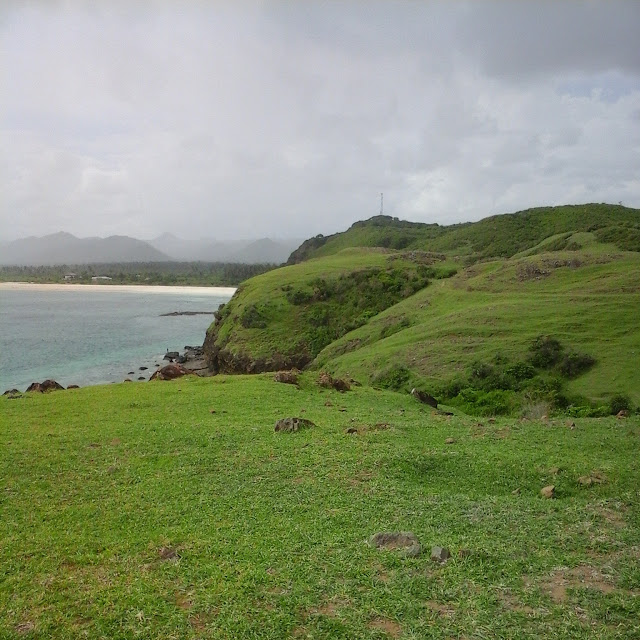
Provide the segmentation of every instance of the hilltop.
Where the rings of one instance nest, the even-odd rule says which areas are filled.
[[[640,301],[640,211],[616,205],[595,204],[539,208],[449,227],[408,222],[382,216],[354,224],[346,232],[306,240],[290,257],[288,265],[244,282],[210,328],[204,345],[210,365],[215,372],[251,373],[295,366],[322,369],[366,383],[403,391],[419,385],[466,410],[504,414],[528,406],[601,412],[640,401],[640,374],[634,363],[640,350],[640,323],[636,320]],[[548,349],[551,344],[556,353],[541,366],[534,349]],[[548,342],[541,347],[534,344],[541,336]]]

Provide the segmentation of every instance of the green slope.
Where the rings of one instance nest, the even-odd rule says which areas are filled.
[[[401,367],[412,373],[405,384],[422,383],[433,389],[443,389],[447,382],[465,375],[474,362],[494,362],[498,354],[511,363],[526,360],[531,342],[539,335],[552,335],[568,347],[593,356],[597,362],[589,371],[568,383],[568,391],[602,402],[618,393],[629,395],[636,404],[640,402],[640,322],[640,255],[633,253],[602,254],[583,251],[545,254],[508,261],[494,261],[469,267],[447,281],[442,281],[385,311],[365,325],[331,344],[318,355],[313,365],[371,382]]]
[[[542,401],[549,408],[607,412],[603,407],[640,403],[640,319],[640,253],[636,250],[640,211],[612,205],[584,205],[537,209],[453,227],[408,223],[379,216],[332,237],[310,239],[294,257],[303,261],[246,281],[209,330],[205,346],[211,367],[218,372],[256,372],[296,366],[322,369],[380,386],[405,390],[419,384],[459,407],[486,413],[515,412]],[[547,366],[530,366],[532,343],[539,335],[560,343],[557,358]],[[386,236],[403,250],[371,246]]]
[[[246,281],[227,305],[217,313],[217,319],[208,331],[205,343],[205,353],[213,371],[227,373],[249,373],[293,367],[304,367],[326,346],[349,331],[361,326],[378,313],[427,286],[431,280],[452,275],[456,270],[441,257],[421,252],[400,253],[381,249],[350,248],[327,257],[275,270]]]
[[[478,222],[447,226],[408,222],[385,216],[377,216],[365,221],[355,223],[348,231],[330,236],[318,236],[307,241],[290,256],[289,263],[296,263],[314,257],[326,256],[348,247],[384,247],[398,249],[412,248],[431,251],[441,251],[475,260],[491,257],[509,257],[532,247],[553,236],[568,234],[556,240],[555,250],[572,247],[570,237],[575,232],[594,231],[598,241],[612,243],[622,250],[640,251],[640,211],[619,205],[599,204],[585,204],[535,208],[511,214],[492,216]]]

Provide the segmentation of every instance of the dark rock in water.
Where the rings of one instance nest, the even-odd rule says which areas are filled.
[[[41,383],[37,382],[32,382],[26,390],[26,392],[40,392],[40,394],[43,390],[42,389]]]
[[[169,364],[155,371],[149,380],[170,380],[195,373],[189,369],[184,368],[181,364]]]
[[[296,417],[289,417],[278,420],[275,425],[275,432],[296,432],[302,429],[314,427],[317,426],[309,420]]]
[[[144,371],[148,369],[148,367],[144,366],[140,366],[139,369],[140,371]]]
[[[417,557],[421,552],[421,546],[417,537],[413,532],[379,532],[371,536],[369,540],[369,545],[375,548],[396,551],[401,555],[405,557]]]
[[[127,378],[122,381],[124,382],[131,382],[133,381],[129,378]]]
[[[431,548],[431,560],[436,562],[443,563],[449,559],[451,555],[449,549],[445,547],[435,546]]]
[[[175,362],[179,364],[183,364],[187,362],[187,357],[184,355],[180,356],[178,356],[175,360]]]
[[[9,389],[4,392],[3,395],[18,395],[22,393],[17,389],[13,388],[14,389]]]
[[[72,389],[76,389],[80,388],[79,385],[71,384],[73,385],[68,385],[67,390]]]
[[[179,352],[175,351],[167,351],[163,358],[166,360],[173,360],[179,357],[180,356]]]
[[[275,373],[274,377],[274,381],[277,382],[296,385],[298,384],[298,379],[299,371],[294,369],[287,371],[279,371]]]
[[[411,395],[419,401],[432,407],[437,408],[438,404],[437,400],[429,394],[416,388],[412,388]]]
[[[147,379],[143,376],[142,376],[138,377],[139,382],[140,381],[143,381]]]
[[[129,371],[127,375],[133,375],[136,373],[133,371]]]

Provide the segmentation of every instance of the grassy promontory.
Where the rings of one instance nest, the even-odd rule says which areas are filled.
[[[211,367],[220,372],[259,372],[294,366],[321,369],[383,387],[405,391],[419,385],[450,403],[478,414],[563,411],[569,409],[576,415],[602,415],[614,409],[640,404],[640,321],[640,211],[620,206],[596,204],[535,209],[452,227],[405,222],[382,216],[354,224],[347,232],[308,240],[291,256],[290,265],[246,281],[210,328],[205,345]],[[540,340],[559,345],[555,359],[535,366],[534,344]]]
[[[451,638],[635,638],[640,634],[640,470],[637,464],[639,417],[549,421],[483,420],[438,414],[407,395],[361,387],[343,394],[316,388],[314,373],[302,377],[301,388],[275,383],[270,375],[232,376],[98,387],[0,399],[0,638],[314,638],[318,639]],[[426,549],[419,557],[403,559],[392,551],[373,550],[365,542],[372,533],[393,530],[412,530]],[[296,434],[273,433],[274,420],[291,414],[306,417],[318,426]],[[449,547],[453,557],[443,566],[428,558],[432,544]],[[539,492],[545,485],[555,485],[555,499],[544,499]]]

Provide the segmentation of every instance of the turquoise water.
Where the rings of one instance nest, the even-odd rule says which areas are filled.
[[[168,292],[168,288],[158,287],[156,291],[123,291],[110,288],[104,291],[62,290],[0,290],[0,392],[15,387],[22,391],[32,382],[52,378],[65,386],[76,384],[82,386],[121,381],[125,378],[149,377],[150,371],[139,371],[139,367],[146,366],[153,371],[167,350],[182,350],[187,345],[202,345],[207,328],[213,320],[213,315],[177,316],[161,317],[165,313],[180,311],[215,311],[221,303],[227,302],[230,296],[196,289],[191,292]]]

